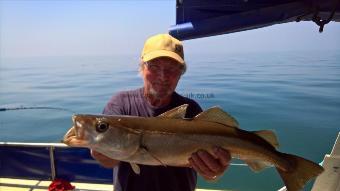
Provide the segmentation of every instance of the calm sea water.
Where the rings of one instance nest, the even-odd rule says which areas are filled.
[[[188,71],[182,78],[177,89],[180,94],[196,99],[204,109],[218,105],[237,118],[242,128],[248,130],[272,129],[276,131],[281,145],[280,150],[285,152],[294,153],[317,162],[321,161],[326,153],[330,153],[333,144],[340,129],[340,53],[332,52],[323,53],[315,52],[282,52],[278,53],[254,53],[211,55],[187,55]],[[69,109],[76,113],[100,113],[109,98],[117,91],[137,88],[142,86],[142,81],[138,73],[138,56],[127,56],[121,55],[110,57],[73,57],[1,59],[0,68],[0,108],[6,108],[22,106],[45,106]],[[56,110],[16,110],[0,112],[0,141],[31,142],[59,142],[63,135],[71,125],[71,112]],[[284,185],[275,170],[271,168],[257,174],[252,172],[246,167],[232,166],[226,174],[216,183],[207,183],[200,179],[199,187],[204,188],[227,189],[250,191],[258,190],[262,191],[276,190]]]

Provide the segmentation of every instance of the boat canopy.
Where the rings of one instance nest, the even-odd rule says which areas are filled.
[[[170,27],[169,34],[181,40],[185,40],[223,34],[231,33],[264,27],[276,24],[298,21],[314,21],[318,26],[321,33],[325,25],[331,21],[340,22],[340,0],[304,0],[302,1],[292,0],[209,0],[176,0],[176,25]]]

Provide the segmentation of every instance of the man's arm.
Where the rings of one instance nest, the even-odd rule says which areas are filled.
[[[113,96],[109,101],[105,107],[102,113],[108,115],[120,115],[124,114],[123,111],[122,105],[118,103],[123,103],[121,99],[121,97],[118,93],[118,95]],[[91,149],[91,156],[102,166],[106,168],[112,168],[119,164],[119,161],[108,157],[96,151]]]
[[[228,168],[231,158],[231,157],[230,153],[226,150],[220,147],[216,147],[213,151],[213,155],[208,152],[204,150],[200,150],[192,154],[190,158],[189,159],[189,163],[192,168],[201,175],[204,179],[209,180],[216,180],[219,176],[223,175],[224,171]],[[202,110],[200,106],[194,101],[193,100],[192,106],[194,107],[189,107],[187,110],[187,115],[189,115],[185,117],[191,118],[202,112]]]
[[[117,164],[118,166],[119,161],[117,160],[112,159],[94,150],[91,150],[91,155],[94,159],[100,163],[100,165],[106,168],[112,168],[116,166]]]

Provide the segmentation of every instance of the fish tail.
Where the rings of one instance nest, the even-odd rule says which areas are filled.
[[[290,166],[290,168],[285,170],[278,168],[276,169],[279,173],[285,184],[288,191],[297,191],[301,190],[308,181],[322,173],[325,170],[321,166],[313,162],[303,158],[293,155],[282,153],[283,157],[289,162]]]

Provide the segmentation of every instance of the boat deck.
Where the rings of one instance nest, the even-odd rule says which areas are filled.
[[[48,186],[50,185],[51,181],[32,180],[22,179],[2,178],[0,178],[0,190],[3,191],[44,191],[48,190]],[[72,182],[71,184],[76,187],[76,190],[93,191],[109,191],[113,190],[113,185],[105,184],[92,184],[86,183]]]
[[[24,179],[1,178],[0,178],[0,190],[3,191],[44,191],[48,190],[48,186],[50,185],[51,181],[30,180]],[[99,184],[85,183],[74,182],[70,183],[77,188],[74,190],[79,191],[112,191],[113,189],[113,185],[111,184]],[[196,189],[196,191],[218,191],[216,190]]]

